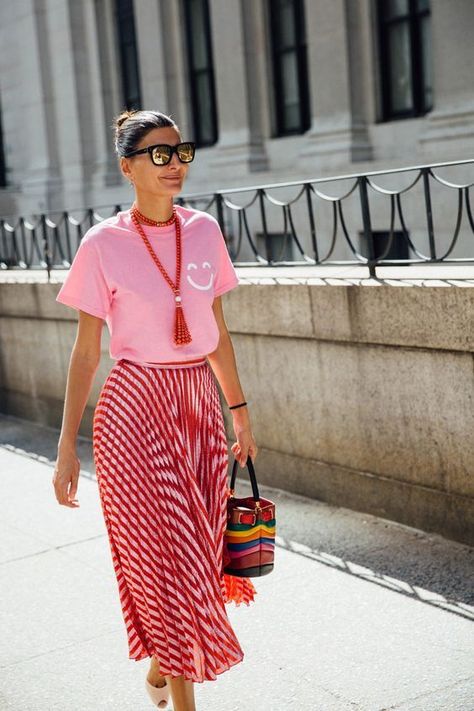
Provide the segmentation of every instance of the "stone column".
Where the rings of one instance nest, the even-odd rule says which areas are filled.
[[[355,160],[365,160],[371,156],[364,113],[357,98],[356,88],[361,80],[351,73],[351,62],[365,62],[360,34],[363,23],[363,9],[351,6],[346,12],[346,0],[305,0],[306,32],[308,47],[308,67],[312,123],[299,159],[302,165],[318,164],[318,157],[328,167],[339,166]]]
[[[39,39],[44,44],[43,71],[49,73],[43,88],[43,99],[48,116],[48,127],[52,135],[52,142],[61,178],[61,189],[51,194],[48,209],[61,209],[72,206],[82,207],[82,160],[81,139],[77,106],[76,85],[74,75],[74,64],[69,9],[68,4],[57,0],[41,0],[35,5],[42,10],[37,15],[38,26],[37,30]]]
[[[98,54],[103,112],[103,122],[102,130],[105,137],[106,151],[106,166],[104,178],[104,187],[126,184],[118,166],[118,160],[114,146],[114,133],[112,127],[114,117],[123,110],[120,77],[120,59],[116,40],[117,34],[115,23],[114,0],[97,0],[95,7],[95,13],[98,41]]]
[[[420,149],[429,160],[439,161],[445,158],[451,160],[466,158],[474,152],[474,52],[473,34],[474,26],[474,3],[470,0],[457,0],[453,3],[449,3],[444,0],[431,0],[431,17],[434,91],[433,109],[427,117],[427,129],[420,139]]]
[[[178,124],[184,140],[193,140],[191,133],[191,107],[189,90],[187,84],[186,53],[183,10],[181,2],[169,2],[169,0],[159,0],[160,8],[160,15],[162,26],[162,37],[164,56],[164,79],[166,90],[166,111]]]
[[[251,172],[265,171],[269,169],[269,160],[266,151],[265,140],[270,136],[271,126],[268,108],[270,104],[270,94],[267,77],[266,66],[266,28],[264,6],[264,0],[242,0],[242,11],[247,95],[250,135],[250,143],[251,153],[248,167]]]
[[[373,153],[368,126],[376,121],[376,89],[374,79],[373,63],[374,59],[373,45],[375,37],[374,19],[371,0],[359,0],[355,3],[350,0],[346,0],[347,41],[348,45],[348,67],[351,115],[351,136],[350,157],[353,162],[373,160]]]
[[[28,52],[22,52],[22,62],[30,62],[29,70],[23,73],[22,91],[28,96],[37,96],[36,108],[24,112],[24,134],[27,142],[34,137],[34,144],[25,164],[28,169],[23,182],[23,193],[38,192],[38,184],[42,184],[44,195],[38,206],[43,211],[82,207],[96,202],[102,184],[106,161],[106,150],[103,129],[104,123],[98,66],[97,42],[93,0],[85,0],[79,3],[61,0],[36,0],[31,7],[31,26],[29,14],[23,17],[23,23],[27,22],[31,30]],[[41,151],[42,172],[35,172],[31,158],[37,151]],[[31,47],[35,47],[38,52],[31,52]]]
[[[218,141],[214,148],[214,152],[209,161],[209,167],[221,177],[225,176],[224,170],[231,177],[239,170],[241,175],[250,170],[262,170],[266,168],[266,158],[263,151],[259,125],[255,118],[261,108],[255,95],[249,96],[249,79],[252,68],[251,64],[256,55],[256,48],[251,46],[251,39],[244,36],[245,32],[258,31],[252,24],[252,19],[258,15],[260,8],[251,6],[258,3],[242,2],[234,0],[210,0],[213,57],[215,70],[216,91],[218,106]],[[250,81],[250,86],[255,86],[259,76],[255,75]],[[251,112],[250,105],[255,99],[257,103]],[[244,21],[244,16],[247,12],[251,13]]]
[[[10,186],[8,190],[21,200],[21,208],[17,210],[12,199],[8,201],[7,214],[19,213],[25,214],[50,210],[53,206],[54,196],[60,192],[61,182],[57,141],[57,128],[53,107],[54,94],[51,84],[52,70],[48,30],[46,20],[44,3],[26,0],[22,3],[2,3],[0,7],[0,50],[1,54],[3,127],[5,138],[5,150]],[[22,43],[17,40],[21,35]]]
[[[110,144],[110,137],[105,131],[105,119],[100,67],[99,42],[103,40],[98,36],[94,0],[82,0],[78,3],[74,0],[69,0],[69,18],[65,18],[67,23],[62,29],[70,44],[72,64],[69,68],[69,74],[61,73],[58,78],[62,81],[61,92],[69,82],[73,93],[71,106],[69,107],[61,100],[57,102],[57,111],[60,124],[74,110],[78,126],[80,151],[81,173],[84,207],[97,204],[104,182],[104,178],[108,168],[108,155],[107,144]],[[66,136],[62,146],[62,161],[65,167],[68,162],[69,141]],[[49,0],[55,15],[59,12],[57,6],[67,4],[57,0]],[[63,58],[61,53],[54,52],[62,66]],[[53,41],[57,40],[57,35],[53,35]]]
[[[166,98],[166,82],[164,49],[163,43],[165,31],[160,15],[160,7],[159,3],[146,0],[134,0],[135,27],[137,44],[142,105],[143,109],[157,110],[167,113]]]

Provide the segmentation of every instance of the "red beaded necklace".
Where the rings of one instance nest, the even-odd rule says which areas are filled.
[[[181,263],[181,224],[176,210],[176,206],[173,204],[173,215],[167,220],[162,222],[153,220],[144,216],[138,209],[134,202],[130,210],[130,216],[138,232],[142,238],[152,258],[174,293],[176,307],[175,318],[174,343],[177,345],[183,345],[193,341],[186,323],[182,307],[180,291]],[[176,235],[176,284],[174,284],[156,255],[140,223],[141,222],[151,226],[166,226],[175,223]]]

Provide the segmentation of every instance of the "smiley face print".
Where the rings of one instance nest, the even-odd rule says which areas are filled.
[[[212,266],[208,261],[204,261],[201,263],[197,263],[190,262],[187,266],[187,281],[196,289],[204,291],[211,289],[214,281],[214,272],[212,271]]]

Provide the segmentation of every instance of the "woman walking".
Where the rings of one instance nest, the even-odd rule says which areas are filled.
[[[110,356],[115,361],[100,391],[93,418],[93,451],[100,498],[126,631],[130,660],[151,659],[144,685],[157,707],[165,708],[171,692],[175,711],[195,711],[194,683],[213,679],[242,660],[244,655],[226,613],[225,603],[249,604],[257,594],[251,580],[223,574],[223,540],[226,523],[228,448],[216,377],[231,412],[237,441],[230,448],[241,466],[258,455],[248,411],[238,375],[232,342],[224,318],[220,296],[239,284],[218,221],[208,213],[174,204],[173,196],[180,192],[194,154],[194,143],[183,141],[178,126],[170,117],[156,111],[124,111],[115,122],[115,144],[121,171],[134,187],[135,197],[132,207],[92,227],[84,235],[56,300],[79,311],[78,331],[70,359],[62,425],[53,482],[58,504],[76,508],[80,460],[76,456],[76,436],[100,358],[101,331],[105,320],[110,332]]]

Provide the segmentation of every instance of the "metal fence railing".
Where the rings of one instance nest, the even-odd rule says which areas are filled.
[[[288,182],[179,195],[175,203],[213,213],[219,222],[227,241],[232,260],[236,266],[361,265],[368,267],[371,276],[376,276],[376,266],[396,266],[424,263],[474,263],[474,222],[470,191],[474,183],[474,158],[464,160]],[[49,279],[51,270],[68,268],[82,237],[90,227],[126,208],[119,204],[21,217],[0,219],[0,269],[47,269]]]

